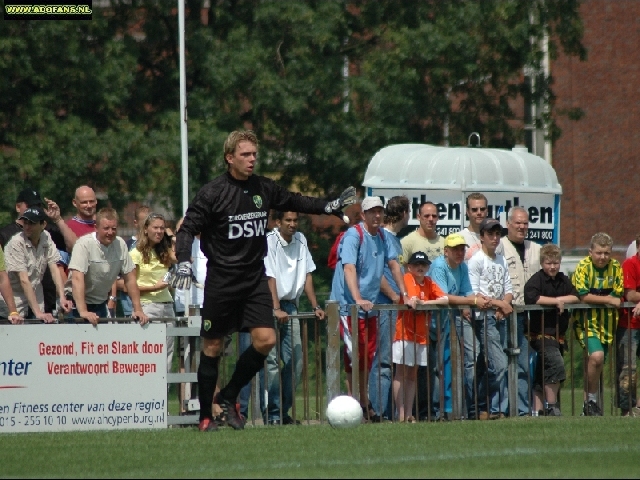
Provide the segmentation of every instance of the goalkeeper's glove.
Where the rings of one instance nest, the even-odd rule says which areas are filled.
[[[190,289],[192,280],[192,269],[190,261],[183,261],[178,264],[174,274],[170,281],[170,286],[176,289],[185,290]]]
[[[328,214],[332,214],[337,216],[345,221],[345,223],[349,223],[349,218],[343,213],[342,209],[346,206],[356,203],[356,191],[355,187],[351,186],[342,192],[339,198],[327,203],[324,211]]]

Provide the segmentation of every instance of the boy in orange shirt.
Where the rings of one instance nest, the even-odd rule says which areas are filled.
[[[416,423],[415,419],[411,414],[415,396],[418,365],[427,366],[428,325],[432,316],[429,311],[410,311],[405,310],[398,312],[395,336],[392,351],[393,361],[396,366],[396,370],[393,383],[393,392],[400,422]],[[418,305],[448,305],[448,297],[426,274],[431,263],[424,252],[415,252],[410,258],[407,264],[409,272],[404,275],[404,282],[409,299],[409,306],[413,309]]]

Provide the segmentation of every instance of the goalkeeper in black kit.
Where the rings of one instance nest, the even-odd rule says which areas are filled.
[[[201,333],[203,344],[198,371],[198,388],[200,404],[200,431],[217,431],[218,425],[212,414],[212,403],[218,404],[222,410],[221,421],[238,430],[244,428],[244,420],[236,409],[236,401],[240,391],[262,367],[265,359],[276,343],[273,303],[266,276],[263,259],[266,254],[266,231],[270,209],[315,214],[334,214],[343,219],[342,208],[356,202],[355,188],[349,186],[339,198],[330,202],[289,192],[268,178],[253,174],[257,160],[258,140],[252,131],[233,131],[224,143],[224,159],[227,165],[227,172],[203,186],[187,209],[181,228],[177,233],[176,253],[178,264],[175,274],[170,283],[174,288],[189,289],[192,277],[190,258],[194,236],[200,233],[201,248],[208,260],[203,304]],[[230,380],[214,398],[220,355],[223,349],[224,337],[236,331],[249,331],[253,343],[239,358]]]

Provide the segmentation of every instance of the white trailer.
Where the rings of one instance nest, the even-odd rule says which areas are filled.
[[[423,144],[398,144],[382,148],[372,158],[368,166],[363,183],[367,196],[381,196],[384,202],[395,195],[407,195],[411,204],[411,230],[418,224],[416,214],[421,201],[431,201],[437,205],[439,213],[438,232],[444,236],[460,230],[469,224],[465,212],[465,199],[469,193],[482,192],[488,199],[488,215],[499,220],[506,228],[506,216],[511,206],[525,207],[529,213],[529,229],[528,238],[540,243],[560,243],[560,200],[562,188],[551,165],[542,158],[529,153],[525,147],[516,147],[511,150],[476,147],[446,147]]]

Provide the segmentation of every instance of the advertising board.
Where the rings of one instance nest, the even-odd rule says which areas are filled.
[[[483,191],[488,200],[488,216],[500,220],[502,225],[506,227],[506,216],[511,207],[518,206],[525,208],[529,214],[529,229],[527,238],[540,243],[557,242],[560,199],[560,195],[546,194],[502,192],[493,192]],[[385,204],[390,197],[404,195],[409,199],[411,208],[409,225],[417,227],[419,223],[417,219],[418,206],[425,201],[430,201],[437,205],[439,216],[437,227],[438,233],[444,236],[459,231],[468,226],[469,221],[466,215],[465,200],[469,192],[438,190],[418,191],[411,189],[394,189],[370,188],[366,190],[368,196],[380,196]]]
[[[100,324],[97,328],[90,325],[0,325],[0,433],[19,432],[38,432],[88,430],[167,428],[167,383],[166,324],[153,323],[142,327],[137,324]]]

